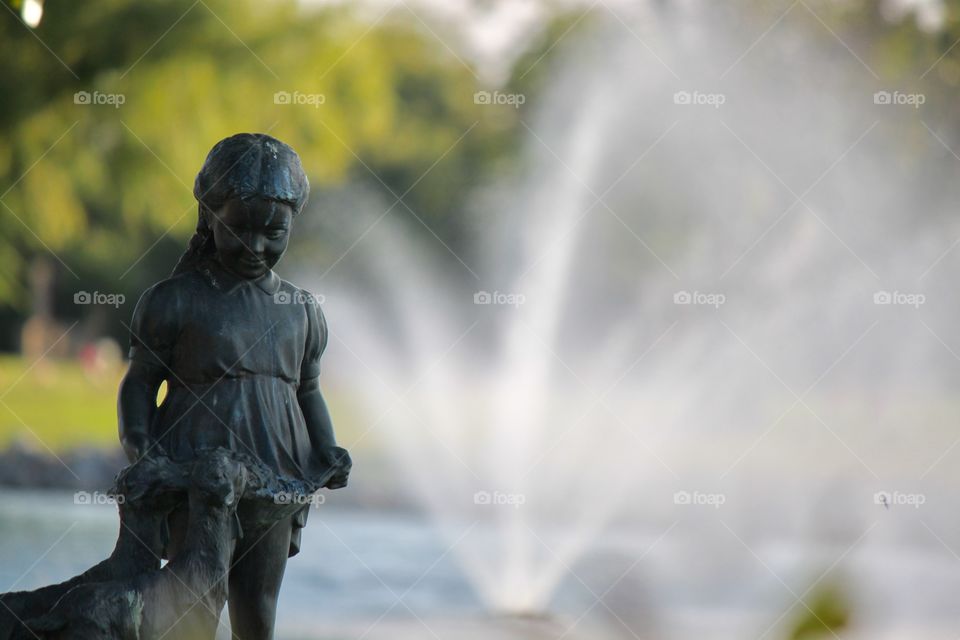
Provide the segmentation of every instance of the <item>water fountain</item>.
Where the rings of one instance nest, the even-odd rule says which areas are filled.
[[[834,562],[848,573],[857,603],[871,615],[905,595],[885,557],[905,544],[934,559],[943,548],[902,508],[893,518],[871,501],[877,491],[923,492],[929,504],[945,503],[957,478],[949,459],[935,462],[955,439],[943,425],[959,416],[943,393],[959,383],[954,344],[959,308],[950,292],[951,243],[960,230],[946,215],[959,187],[944,176],[945,152],[920,112],[873,103],[882,82],[818,21],[815,8],[795,5],[761,38],[778,13],[741,23],[724,7],[688,5],[603,20],[559,62],[553,85],[527,117],[526,173],[478,193],[474,214],[487,226],[470,255],[451,258],[446,248],[409,232],[402,206],[381,219],[376,208],[361,209],[342,246],[362,238],[328,273],[306,267],[303,281],[325,297],[331,328],[328,373],[362,408],[367,437],[386,443],[422,506],[442,529],[482,600],[495,612],[535,616],[582,602],[562,625],[566,628],[629,567],[649,579],[643,606],[651,612],[636,628],[709,629],[714,637],[758,635]],[[956,516],[932,507],[922,513],[925,525],[947,544],[959,544]],[[957,581],[929,564],[912,565],[926,577],[929,595]],[[598,576],[597,553],[616,554],[619,565]],[[917,620],[916,607],[874,621]],[[914,293],[924,296],[923,305],[900,303]],[[939,609],[929,627],[950,616]]]

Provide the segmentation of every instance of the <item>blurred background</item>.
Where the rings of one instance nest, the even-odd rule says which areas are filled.
[[[349,488],[325,494],[287,571],[279,609],[280,638],[955,638],[960,632],[960,430],[960,300],[954,287],[960,263],[960,121],[960,0],[381,0],[196,0],[128,1],[2,0],[0,33],[0,590],[29,589],[71,576],[109,554],[117,530],[116,508],[103,493],[124,462],[117,440],[115,401],[128,347],[128,324],[141,291],[168,276],[197,223],[192,181],[213,143],[240,130],[271,133],[298,150],[313,188],[278,273],[321,299],[331,332],[321,380],[340,442],[356,461]]]

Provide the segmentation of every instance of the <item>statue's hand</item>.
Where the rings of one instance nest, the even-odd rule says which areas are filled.
[[[326,468],[337,468],[336,472],[324,486],[329,489],[336,489],[344,487],[347,485],[349,474],[352,467],[352,461],[347,450],[336,446],[326,447],[320,451],[320,458]]]
[[[133,463],[140,459],[151,449],[152,441],[146,433],[138,432],[128,433],[124,438],[122,444],[125,453],[129,461]]]

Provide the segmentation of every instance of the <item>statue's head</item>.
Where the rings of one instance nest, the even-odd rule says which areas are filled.
[[[196,233],[176,270],[180,272],[192,267],[205,255],[214,255],[227,270],[242,278],[258,278],[275,266],[286,250],[294,217],[302,210],[309,196],[309,183],[296,152],[288,145],[266,134],[240,133],[220,141],[212,148],[195,180],[194,194],[198,202],[198,221]]]
[[[193,464],[190,480],[191,499],[198,499],[207,504],[235,509],[246,491],[249,475],[246,467],[240,459],[227,449],[219,448],[199,452]]]

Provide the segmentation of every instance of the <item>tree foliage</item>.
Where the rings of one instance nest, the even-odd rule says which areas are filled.
[[[46,0],[43,20],[35,31],[26,27],[11,9],[0,14],[0,173],[5,177],[0,215],[0,304],[25,310],[29,302],[26,268],[37,255],[54,254],[69,282],[74,273],[84,283],[125,281],[133,292],[157,276],[149,254],[173,239],[181,246],[196,222],[192,180],[213,142],[238,131],[264,131],[291,143],[301,155],[315,190],[350,180],[367,181],[386,192],[403,194],[433,165],[429,178],[410,191],[403,200],[442,233],[453,233],[454,219],[467,184],[509,140],[509,132],[486,116],[472,98],[478,82],[472,70],[409,10],[400,9],[370,19],[340,7],[313,8],[292,1],[194,0],[102,0],[92,3]],[[286,92],[292,103],[276,103],[276,92]]]

